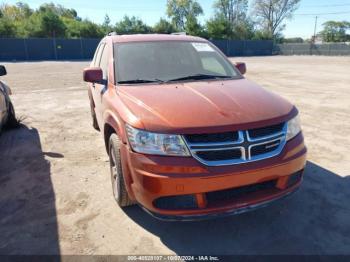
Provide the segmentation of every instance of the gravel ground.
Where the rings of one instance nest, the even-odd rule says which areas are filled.
[[[200,222],[176,223],[162,222],[155,220],[136,206],[122,210],[115,203],[112,196],[107,155],[104,149],[103,139],[91,126],[86,85],[82,81],[82,70],[89,62],[55,62],[5,63],[9,75],[3,78],[13,89],[13,100],[18,116],[22,119],[24,126],[16,130],[4,132],[0,138],[0,254],[209,254],[350,254],[350,123],[349,119],[350,113],[350,57],[326,57],[296,56],[292,57],[261,57],[235,58],[234,61],[246,61],[248,68],[248,78],[285,97],[298,106],[309,151],[304,183],[300,191],[284,201],[257,211],[227,218]]]

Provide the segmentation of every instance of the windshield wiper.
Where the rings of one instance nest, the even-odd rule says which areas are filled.
[[[116,83],[121,84],[132,84],[136,83],[134,84],[141,83],[161,83],[165,82],[159,79],[134,79],[132,80],[127,80],[119,81]]]
[[[199,74],[193,74],[195,75],[191,75],[177,78],[173,79],[171,79],[165,82],[177,81],[186,80],[197,80],[214,79],[221,79],[232,78],[231,76],[219,75],[200,74]]]

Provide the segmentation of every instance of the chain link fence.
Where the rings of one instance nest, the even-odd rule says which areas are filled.
[[[317,44],[304,43],[300,44],[280,44],[275,46],[273,54],[284,55],[315,55],[336,56],[346,56],[350,55],[350,43],[331,43]]]

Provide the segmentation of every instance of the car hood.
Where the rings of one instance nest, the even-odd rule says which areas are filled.
[[[117,86],[118,94],[125,105],[143,125],[142,128],[150,131],[170,133],[198,133],[244,129],[264,126],[280,122],[292,117],[296,112],[294,106],[279,96],[268,91],[254,83],[245,79],[238,80],[187,82],[183,83],[163,84],[156,84]]]

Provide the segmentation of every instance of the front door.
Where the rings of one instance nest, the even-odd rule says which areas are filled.
[[[100,128],[102,123],[103,125],[103,117],[102,98],[104,94],[108,87],[108,56],[109,58],[108,45],[106,44],[100,48],[102,49],[101,58],[99,63],[99,67],[102,69],[103,75],[103,79],[102,83],[97,83],[95,84],[94,93],[94,98],[96,110],[96,115]]]

